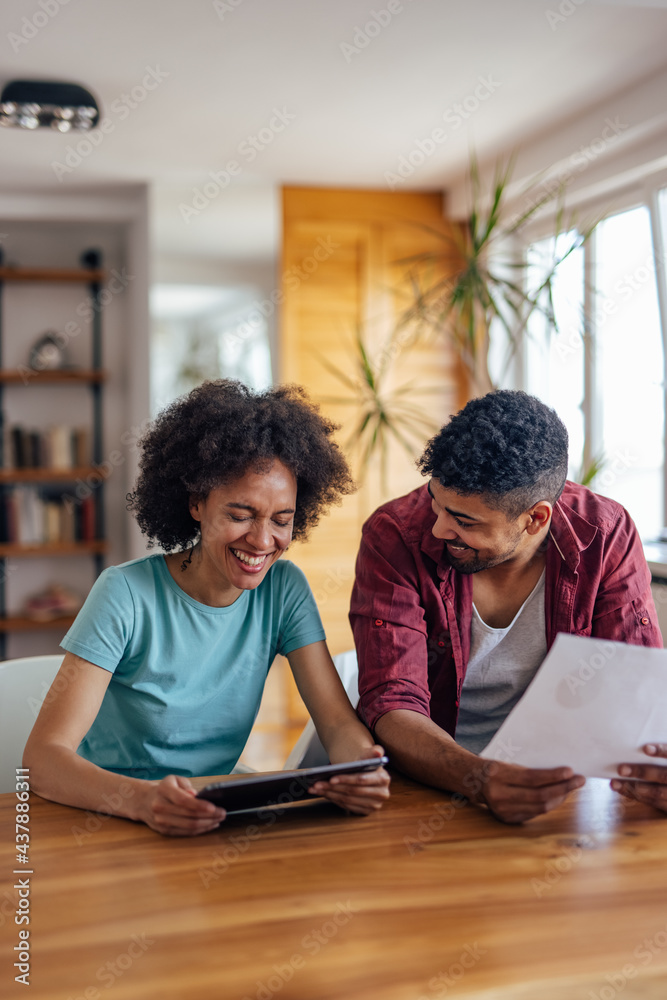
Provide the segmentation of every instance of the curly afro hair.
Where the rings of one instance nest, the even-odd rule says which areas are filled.
[[[167,552],[188,547],[197,538],[200,526],[189,513],[190,498],[204,499],[213,488],[243,476],[250,469],[263,472],[276,457],[292,470],[298,484],[293,539],[304,539],[326,509],[356,489],[343,454],[331,438],[337,426],[322,416],[301,387],[285,385],[258,394],[238,381],[225,379],[205,382],[171,404],[157,417],[141,441],[140,473],[134,493],[128,494],[128,505],[151,546],[157,543]]]
[[[521,391],[500,390],[472,400],[429,442],[418,464],[423,475],[432,475],[445,487],[463,495],[480,495],[490,507],[501,510],[510,518],[515,518],[541,499],[555,503],[561,494],[566,480],[568,460],[568,433],[555,411],[536,398]]]

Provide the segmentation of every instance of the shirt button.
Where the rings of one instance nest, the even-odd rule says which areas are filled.
[[[438,646],[440,647],[444,647],[445,645],[444,641],[440,640],[439,642],[438,640]]]
[[[378,627],[383,625],[383,620],[379,619],[376,619],[375,621],[375,625],[378,626]]]
[[[648,625],[649,623],[649,619],[645,617],[644,616],[641,620],[641,623],[644,625]]]

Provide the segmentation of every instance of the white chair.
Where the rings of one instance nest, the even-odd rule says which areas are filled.
[[[15,791],[16,769],[21,767],[24,748],[43,701],[61,665],[64,654],[57,654],[20,658],[0,662],[0,793]]]
[[[283,768],[287,770],[325,765],[329,763],[329,758],[317,734],[313,721],[310,718],[287,760]],[[358,667],[356,651],[350,650],[333,657],[333,661],[353,708],[356,708],[359,700],[358,681]]]

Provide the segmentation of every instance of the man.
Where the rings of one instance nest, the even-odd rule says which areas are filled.
[[[523,392],[498,391],[469,402],[429,443],[418,465],[429,484],[380,507],[364,525],[350,616],[359,657],[360,714],[399,769],[425,783],[463,795],[507,822],[522,822],[561,804],[569,792],[585,783],[567,767],[539,771],[508,762],[481,761],[478,756],[527,687],[559,632],[598,636],[643,646],[663,645],[650,590],[650,576],[636,529],[627,512],[618,504],[566,480],[568,433],[553,409]],[[618,774],[642,778],[650,784],[614,781],[615,790],[667,810],[667,769],[646,764]],[[655,756],[667,756],[667,745],[646,750]]]

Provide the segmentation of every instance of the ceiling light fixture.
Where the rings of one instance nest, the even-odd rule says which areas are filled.
[[[98,104],[88,90],[76,84],[41,81],[16,80],[6,84],[0,95],[0,126],[33,130],[42,127],[48,127],[60,132],[87,131],[97,126],[100,116]]]

